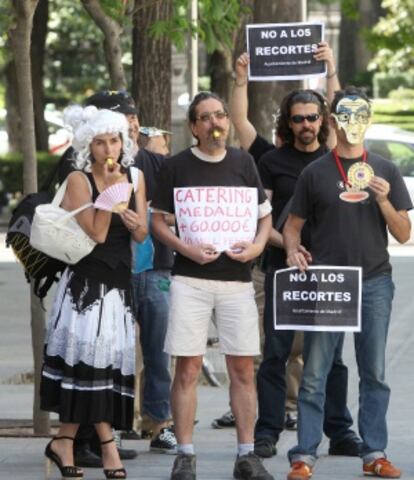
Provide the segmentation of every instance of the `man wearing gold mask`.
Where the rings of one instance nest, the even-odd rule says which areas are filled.
[[[359,432],[363,442],[361,449],[364,475],[382,478],[399,478],[402,472],[386,459],[387,434],[386,415],[391,390],[385,382],[385,351],[394,287],[391,276],[391,267],[387,250],[387,229],[401,244],[409,240],[411,227],[407,212],[413,206],[400,173],[395,165],[379,156],[364,150],[363,139],[371,118],[371,106],[364,92],[352,87],[336,92],[331,108],[331,121],[337,136],[337,147],[307,167],[299,177],[291,210],[283,233],[289,266],[296,266],[302,271],[306,270],[310,263],[320,265],[361,266],[363,271],[362,294],[362,331],[355,334],[355,348],[360,382],[359,397]],[[326,379],[335,350],[342,347],[344,332],[306,332],[308,349],[304,352],[305,365],[298,402],[299,408],[298,445],[289,451],[289,460],[293,466],[287,480],[309,480],[316,460],[316,450],[322,438],[323,406]],[[300,250],[300,233],[307,218],[312,218],[310,224],[311,252]]]

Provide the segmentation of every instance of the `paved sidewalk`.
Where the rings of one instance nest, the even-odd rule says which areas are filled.
[[[403,479],[414,480],[414,458],[412,452],[414,441],[413,393],[414,349],[414,331],[412,320],[414,308],[414,297],[412,290],[414,259],[402,255],[393,259],[397,288],[388,351],[388,381],[392,389],[392,397],[388,415],[389,425],[389,456],[395,464],[403,470]],[[17,374],[29,372],[32,367],[30,333],[28,310],[28,291],[19,265],[9,261],[0,262],[0,383],[0,419],[31,419],[33,388],[32,384],[14,385],[4,382]],[[210,427],[211,421],[228,409],[228,396],[226,388],[199,387],[198,424],[195,428],[195,444],[198,455],[198,480],[231,480],[234,462],[236,438],[234,429],[215,430]],[[20,438],[0,437],[0,479],[33,480],[45,478],[43,450],[47,440],[43,438]],[[124,441],[125,447],[136,448],[139,452],[137,459],[125,462],[129,479],[168,480],[174,457],[148,452],[149,441]],[[320,457],[313,476],[313,480],[351,480],[363,478],[360,460],[355,458],[331,457],[327,455],[328,443],[325,438],[320,448]],[[264,463],[277,480],[285,479],[289,468],[286,456],[287,449],[295,443],[296,437],[294,432],[284,432],[278,445],[278,455]],[[352,337],[348,335],[345,348],[345,362],[349,368],[349,405],[355,419],[357,402],[357,384],[355,364],[353,357]],[[103,471],[86,468],[85,479],[103,479]],[[52,479],[60,478],[59,472],[55,468]]]

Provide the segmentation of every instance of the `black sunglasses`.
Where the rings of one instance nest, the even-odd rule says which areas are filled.
[[[301,115],[294,115],[290,117],[293,123],[298,124],[302,123],[306,120],[311,123],[315,122],[320,118],[320,114],[316,113],[315,114],[305,115],[307,116]]]

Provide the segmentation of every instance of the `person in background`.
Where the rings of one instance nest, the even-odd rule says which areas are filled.
[[[296,180],[304,166],[323,154],[335,141],[335,134],[328,129],[328,120],[324,97],[311,90],[300,90],[290,93],[283,99],[278,113],[275,137],[278,141],[278,148],[261,137],[248,119],[247,75],[249,58],[247,54],[242,54],[236,61],[236,77],[230,105],[233,122],[242,147],[250,152],[259,163],[259,172],[273,207],[273,226],[278,225],[281,231],[287,214],[286,206],[293,193]],[[255,434],[255,452],[261,456],[268,457],[276,454],[276,444],[282,429],[294,427],[296,422],[295,404],[293,398],[286,404],[286,381],[290,380],[287,390],[296,394],[301,375],[300,355],[303,343],[303,334],[299,332],[273,330],[273,310],[271,284],[275,269],[287,267],[280,232],[273,228],[271,238],[263,258],[262,267],[266,273],[265,287],[266,297],[264,320],[265,341],[263,358],[257,376],[259,411]],[[325,432],[331,439],[330,454],[358,455],[359,439],[351,429],[352,419],[346,406],[347,390],[347,370],[339,356],[335,364],[327,388],[328,392],[325,416]],[[325,61],[327,68],[327,98],[332,101],[334,91],[339,88],[339,84],[332,50],[326,42],[321,42],[314,56],[319,61]],[[291,119],[294,110],[302,107],[319,116],[313,123],[306,119],[296,125]],[[287,375],[293,365],[297,376]],[[290,404],[292,408],[285,413]]]
[[[144,148],[149,151],[165,156],[168,156],[170,153],[170,141],[172,132],[154,127],[140,127],[139,132],[140,134],[138,143],[140,148]]]
[[[104,472],[107,479],[126,478],[126,472],[122,465],[113,437],[112,428],[127,429],[131,427],[133,414],[135,356],[135,336],[130,285],[131,255],[129,245],[131,237],[140,242],[147,234],[145,183],[142,172],[137,171],[136,181],[130,168],[133,164],[133,144],[128,135],[128,123],[123,115],[107,110],[99,110],[93,106],[86,107],[72,106],[65,111],[66,123],[74,127],[73,152],[76,170],[68,175],[66,192],[61,207],[70,211],[88,202],[94,202],[101,192],[113,185],[128,182],[133,184],[133,191],[126,209],[118,214],[90,207],[75,216],[82,228],[97,244],[91,253],[75,264],[67,267],[58,285],[47,328],[40,390],[42,410],[58,412],[61,423],[57,434],[48,444],[45,451],[46,458],[58,467],[63,477],[83,478],[83,471],[74,465],[73,443],[79,424],[94,424],[101,443]]]

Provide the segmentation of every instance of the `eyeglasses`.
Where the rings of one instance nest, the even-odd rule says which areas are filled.
[[[210,121],[212,117],[217,118],[215,119],[221,120],[228,117],[228,113],[224,111],[220,110],[217,111],[213,112],[205,112],[196,117],[195,116],[196,120],[200,120],[201,122],[205,123]]]
[[[313,123],[317,121],[320,117],[320,114],[316,113],[315,114],[305,115],[307,116],[301,115],[294,115],[290,117],[293,123],[298,124],[302,123],[306,120],[311,123]]]
[[[368,123],[370,119],[370,115],[369,114],[365,112],[361,113],[348,113],[344,112],[342,113],[338,113],[335,115],[338,121],[344,123],[349,123],[353,117],[356,122],[363,124],[367,124]]]

